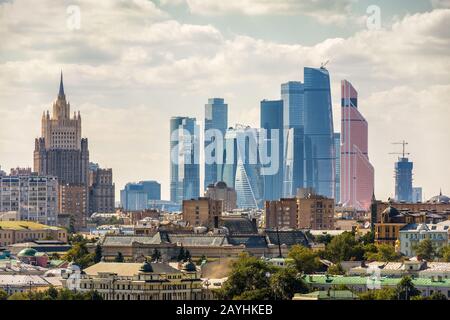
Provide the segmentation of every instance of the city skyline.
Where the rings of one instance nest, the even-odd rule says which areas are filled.
[[[5,45],[0,62],[2,90],[0,94],[0,166],[5,171],[18,166],[32,167],[33,139],[38,136],[40,115],[52,102],[56,93],[60,68],[64,70],[66,90],[74,108],[83,114],[83,136],[88,136],[94,162],[113,168],[117,200],[119,191],[129,181],[156,180],[162,183],[162,199],[169,199],[168,120],[173,114],[203,119],[204,105],[208,98],[224,97],[229,109],[229,126],[242,122],[258,128],[260,100],[280,100],[279,85],[288,81],[298,81],[303,78],[301,68],[305,66],[319,67],[321,62],[329,60],[335,132],[339,132],[340,81],[348,78],[358,89],[362,112],[370,125],[369,136],[370,158],[375,168],[375,196],[384,200],[395,193],[393,176],[395,157],[387,155],[392,151],[391,142],[405,139],[410,142],[409,148],[414,164],[414,182],[423,188],[423,200],[439,193],[440,187],[446,194],[450,188],[446,179],[450,174],[445,162],[450,152],[429,141],[445,141],[448,136],[447,121],[449,113],[443,102],[449,98],[448,61],[448,34],[439,30],[447,30],[450,9],[420,8],[412,1],[410,16],[380,3],[384,27],[380,30],[368,30],[365,24],[341,29],[341,34],[336,34],[311,16],[304,19],[309,26],[319,25],[328,31],[312,39],[264,38],[243,26],[231,33],[199,13],[190,13],[190,19],[177,17],[175,5],[148,4],[143,8],[155,20],[149,21],[139,14],[139,2],[135,2],[127,18],[132,20],[134,29],[144,25],[152,39],[130,39],[134,43],[126,50],[122,47],[119,56],[111,56],[110,49],[118,45],[119,39],[113,37],[115,30],[106,31],[105,41],[96,42],[89,35],[89,30],[100,27],[90,19],[96,7],[81,1],[82,23],[80,30],[68,30],[66,26],[66,7],[57,5],[36,8],[41,17],[56,16],[42,24],[42,29],[32,29],[33,18],[20,30],[15,28],[9,16],[21,21],[29,18],[21,9],[21,1],[0,2]],[[54,35],[44,49],[35,42],[24,45],[31,35],[38,41],[50,26]],[[241,26],[246,15],[254,16],[248,13],[224,13],[221,19],[241,19]],[[164,56],[148,56],[154,44],[161,45]],[[113,5],[104,9],[103,23],[109,26],[106,12],[115,13]],[[172,42],[165,36],[166,30],[174,30]],[[223,69],[223,78],[216,76],[217,68]],[[403,62],[405,53],[411,56],[407,64]],[[180,86],[175,94],[168,96],[175,86]],[[131,71],[127,77],[123,72],[127,66]],[[420,48],[413,45],[414,41],[422,43]],[[400,43],[387,49],[392,41]],[[380,63],[377,59],[380,55],[386,57]],[[358,48],[358,54],[347,48]],[[13,42],[14,34],[21,41]],[[414,28],[415,32],[407,31],[407,27]],[[411,46],[406,51],[401,45]],[[206,45],[199,50],[198,44]],[[411,119],[409,113],[417,115]]]

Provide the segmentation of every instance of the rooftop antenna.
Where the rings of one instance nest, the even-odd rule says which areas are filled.
[[[392,152],[388,154],[401,154],[403,159],[404,157],[405,159],[405,155],[411,155],[409,154],[411,153],[405,152],[405,148],[407,144],[408,146],[408,141],[407,143],[404,139],[402,142],[397,142],[391,143],[397,145],[402,145],[402,151],[401,153],[397,152]]]
[[[327,62],[322,62],[320,68],[321,69],[325,69],[325,67],[329,62],[329,60],[325,61]]]

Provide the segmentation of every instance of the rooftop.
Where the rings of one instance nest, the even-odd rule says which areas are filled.
[[[90,276],[97,275],[100,273],[113,273],[119,276],[132,276],[136,275],[141,271],[142,263],[125,263],[105,262],[101,262],[96,264],[85,269],[84,270],[85,273]],[[152,266],[153,273],[157,274],[168,273],[178,273],[182,272],[178,270],[165,263],[148,263]]]
[[[44,225],[42,224],[30,221],[0,221],[0,229],[22,230],[43,230],[47,229],[58,230],[63,230],[62,228]]]
[[[304,280],[309,284],[312,285],[316,284],[321,285],[367,285],[368,277],[364,276],[336,276],[316,275],[306,275]],[[411,280],[416,287],[428,286],[439,287],[450,287],[450,279],[442,279],[441,281],[437,281],[430,278],[415,278]],[[379,281],[380,281],[381,286],[396,286],[400,282],[402,278],[393,278],[381,277]]]

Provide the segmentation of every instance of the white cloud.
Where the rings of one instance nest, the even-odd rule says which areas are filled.
[[[304,0],[300,1],[296,0],[229,0],[225,1],[207,0],[165,0],[160,2],[162,6],[169,5],[178,5],[184,2],[192,14],[209,16],[239,14],[251,16],[270,15],[302,15],[309,16],[324,24],[342,24],[349,21],[355,22],[359,20],[352,12],[352,4],[358,0],[340,0],[336,1],[320,0]]]
[[[450,157],[450,151],[445,148],[431,148],[437,144],[424,141],[428,136],[437,142],[449,133],[442,119],[449,119],[449,112],[442,101],[448,101],[450,63],[449,32],[450,10],[443,9],[404,17],[389,28],[376,31],[362,30],[351,37],[330,39],[312,46],[265,41],[242,35],[225,36],[213,26],[180,23],[147,1],[136,1],[132,3],[104,1],[93,3],[82,1],[82,30],[72,31],[65,28],[66,8],[58,1],[46,0],[46,5],[36,7],[37,18],[27,10],[26,0],[0,4],[0,36],[3,41],[0,59],[0,166],[31,165],[34,139],[39,133],[40,115],[44,109],[48,109],[57,92],[59,69],[64,68],[67,94],[74,109],[82,111],[84,136],[89,137],[91,160],[113,167],[117,191],[128,181],[149,178],[160,179],[163,184],[163,195],[168,196],[168,124],[170,115],[190,115],[202,120],[204,103],[211,96],[223,96],[229,104],[230,125],[238,122],[258,125],[259,100],[279,98],[279,84],[289,80],[302,80],[302,66],[317,66],[329,58],[336,128],[339,126],[339,80],[346,78],[359,90],[361,110],[370,122],[370,155],[377,171],[377,196],[387,198],[391,193],[393,159],[385,153],[390,150],[389,142],[403,138],[410,141],[416,167],[416,182],[431,191],[436,184],[449,189],[439,174],[439,166]],[[420,146],[435,158],[427,162],[421,153]]]

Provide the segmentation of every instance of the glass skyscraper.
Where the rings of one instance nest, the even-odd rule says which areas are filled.
[[[369,210],[374,189],[374,169],[369,161],[368,154],[368,124],[366,120],[358,110],[358,99],[357,92],[349,81],[343,80],[341,83],[341,138],[342,142],[341,151],[341,178],[340,182],[341,186],[340,200],[343,206],[353,208],[357,210]]]
[[[266,130],[266,139],[265,144],[267,149],[266,153],[268,157],[272,159],[271,163],[267,164],[262,163],[261,167],[267,167],[271,165],[277,167],[276,173],[269,175],[261,175],[264,182],[264,189],[263,200],[277,200],[282,197],[283,177],[283,100],[276,100],[272,101],[266,100],[262,100],[260,106],[260,128]],[[277,151],[272,149],[273,144],[278,145],[278,154],[276,155],[272,154]],[[271,130],[278,130],[278,138],[274,136],[275,132]]]
[[[248,209],[261,207],[263,184],[260,173],[260,166],[258,152],[258,147],[259,133],[257,129],[241,125],[237,125],[233,128],[229,128],[226,133],[225,138],[225,160],[223,172],[223,180],[228,186],[232,186],[236,191],[237,195],[237,204],[238,208]]]
[[[335,153],[335,202],[336,204],[340,203],[340,185],[341,165],[341,160],[340,162],[341,156],[341,134],[339,133],[334,133]]]
[[[224,99],[220,98],[210,98],[205,106],[205,131],[213,129],[219,130],[224,138],[228,125],[228,105],[224,103]],[[219,145],[216,146],[208,157],[212,157],[214,159],[220,158],[222,160],[218,163],[205,163],[205,170],[204,187],[205,191],[209,185],[222,180],[223,170],[223,158],[224,150],[219,150]],[[205,135],[204,147],[205,145],[205,161],[206,159],[207,146],[214,142],[214,138],[207,139]]]
[[[329,72],[324,67],[318,68],[312,68],[304,67],[304,124],[305,146],[305,182],[304,187],[313,188],[317,194],[331,198],[334,198],[335,184],[335,164],[334,135]]]
[[[283,101],[283,125],[284,129],[283,136],[283,189],[282,193],[284,197],[290,197],[296,195],[297,189],[303,187],[304,173],[304,88],[302,83],[298,81],[291,81],[281,85],[281,97]]]
[[[171,201],[180,204],[185,200],[194,199],[199,197],[200,187],[199,152],[199,139],[198,141],[199,130],[195,118],[183,117],[172,117],[170,121],[170,158],[171,162],[170,171],[170,197]]]
[[[409,161],[409,159],[405,157],[400,157],[395,164],[395,195],[396,201],[400,202],[404,201],[409,203],[412,202],[413,191],[412,182],[412,176],[413,162]]]
[[[142,181],[138,183],[127,183],[124,188],[124,189],[120,191],[121,205],[124,210],[143,210],[149,208],[149,200],[161,200],[161,185],[156,181]]]

